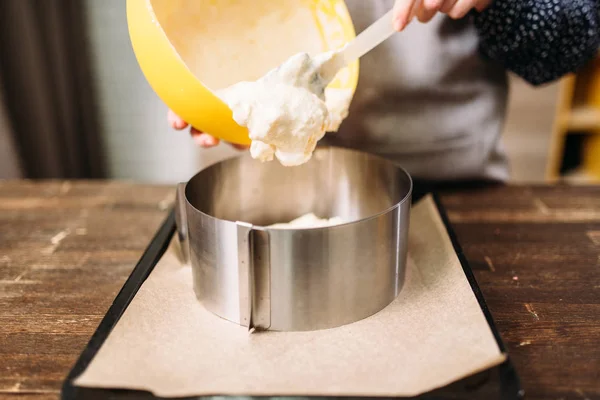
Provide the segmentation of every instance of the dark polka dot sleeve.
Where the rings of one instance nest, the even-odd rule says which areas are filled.
[[[550,82],[578,69],[597,53],[600,41],[599,0],[494,0],[489,8],[482,12],[474,15],[475,26],[480,36],[480,49],[483,55],[501,63],[508,69],[532,84],[538,85]]]

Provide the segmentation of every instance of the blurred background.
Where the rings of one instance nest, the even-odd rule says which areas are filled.
[[[172,131],[167,125],[166,108],[149,86],[139,68],[129,42],[124,0],[0,0],[0,178],[108,178],[160,183],[172,183],[187,180],[202,167],[235,152],[226,146],[208,150],[199,150],[186,133]],[[596,60],[578,74],[540,88],[534,88],[511,76],[511,91],[508,118],[505,128],[504,139],[512,164],[513,182],[541,182],[562,180],[579,184],[598,182],[600,177],[600,68]]]

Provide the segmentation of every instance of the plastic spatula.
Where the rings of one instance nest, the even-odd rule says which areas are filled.
[[[320,77],[325,87],[333,79],[338,71],[345,66],[361,57],[368,52],[390,37],[396,32],[393,26],[393,22],[392,17],[393,11],[392,9],[364,30],[343,48],[336,52],[332,58],[324,63],[318,68]]]

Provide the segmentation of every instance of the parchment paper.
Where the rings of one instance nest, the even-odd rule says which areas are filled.
[[[174,242],[144,284],[88,368],[75,382],[78,386],[148,390],[162,397],[205,395],[288,395],[409,396],[423,393],[501,363],[504,359],[464,274],[432,199],[426,198],[414,206],[411,215],[408,270],[405,285],[399,297],[388,307],[372,317],[343,327],[322,331],[294,333],[264,332],[249,334],[246,329],[219,318],[204,310],[193,293],[190,267],[179,264]]]

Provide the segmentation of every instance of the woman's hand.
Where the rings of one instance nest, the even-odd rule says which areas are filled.
[[[415,16],[421,22],[428,22],[439,12],[444,13],[454,19],[459,19],[464,17],[467,13],[473,9],[481,12],[490,5],[492,0],[396,0],[393,13],[394,17],[394,28],[398,31],[402,31]]]
[[[191,127],[190,129],[190,133],[193,139],[200,147],[207,148],[215,147],[219,144],[220,140],[208,134]],[[168,110],[168,119],[169,125],[173,128],[177,130],[183,130],[190,125],[182,119],[171,110]],[[239,150],[247,150],[249,146],[236,144],[228,143],[233,147]]]

